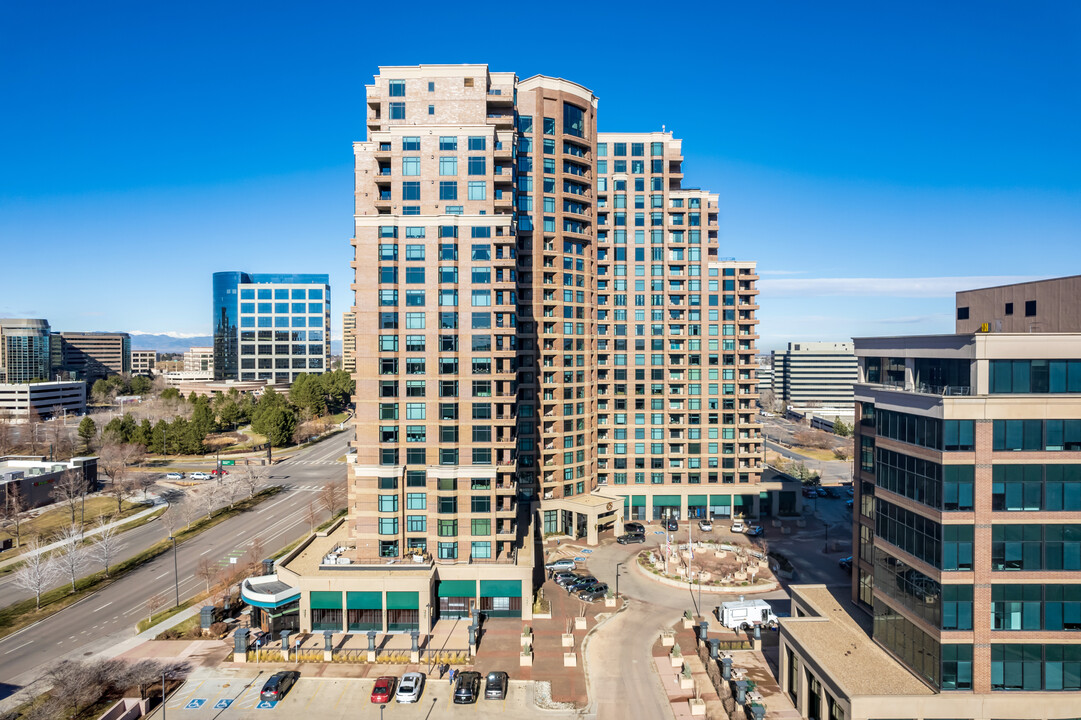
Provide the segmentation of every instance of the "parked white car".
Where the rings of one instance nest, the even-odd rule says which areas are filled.
[[[184,474],[180,472],[171,472],[166,475],[166,479],[173,480],[180,480],[184,479]]]
[[[713,525],[711,521],[707,519],[699,521],[698,526],[701,531],[706,532],[711,532],[713,529]]]
[[[190,479],[203,480],[207,480],[212,478],[208,473],[202,472],[197,471],[190,474]]]
[[[746,528],[745,524],[740,520],[734,520],[729,530],[734,533],[743,533]]]
[[[416,672],[410,672],[403,675],[395,694],[395,698],[398,703],[415,703],[419,701],[423,689],[424,681],[424,674]]]

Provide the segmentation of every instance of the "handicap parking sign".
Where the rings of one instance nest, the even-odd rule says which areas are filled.
[[[584,557],[577,556],[572,559],[576,562],[585,562],[586,558]]]
[[[274,709],[278,701],[262,701],[257,705],[257,709]]]
[[[231,704],[233,700],[229,698],[223,698],[218,700],[214,706],[214,709],[227,709]]]
[[[202,698],[193,698],[186,704],[185,709],[192,709],[196,710],[201,708],[204,703],[205,705],[206,699]]]
[[[665,535],[665,532],[663,531],[654,531],[654,534],[657,535]]]
[[[584,554],[592,554],[594,550],[590,549],[583,549],[580,551]]]

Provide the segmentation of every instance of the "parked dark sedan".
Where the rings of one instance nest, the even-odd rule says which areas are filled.
[[[299,676],[299,673],[292,671],[279,671],[268,678],[263,687],[260,694],[260,700],[273,702],[280,701],[295,683]]]
[[[569,594],[574,593],[599,581],[594,576],[588,575],[590,576],[584,576],[575,581],[573,581],[565,586]]]
[[[624,530],[626,534],[630,534],[645,535],[645,528],[643,524],[636,522],[628,522],[624,524]]]
[[[505,699],[507,694],[509,679],[508,673],[501,671],[494,671],[488,673],[486,678],[484,699]]]
[[[620,536],[617,539],[617,543],[623,544],[645,543],[645,536],[640,534],[632,534],[628,533]]]
[[[465,671],[458,674],[453,700],[454,704],[471,704],[476,702],[478,698],[481,677],[479,673],[470,671]]]
[[[581,577],[579,574],[570,572],[560,572],[562,573],[557,573],[553,576],[553,580],[560,586],[565,586],[569,583],[574,581]]]
[[[587,588],[579,592],[578,595],[579,599],[592,602],[606,597],[609,589],[607,584],[602,583],[598,583]]]
[[[666,531],[673,532],[678,531],[678,521],[673,518],[669,518],[664,523],[664,527]]]

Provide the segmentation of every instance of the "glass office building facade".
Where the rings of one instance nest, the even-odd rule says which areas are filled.
[[[41,319],[6,319],[0,319],[0,383],[26,383],[36,380],[51,379],[53,365],[51,354],[52,340],[48,321]]]
[[[326,371],[329,364],[330,287],[328,274],[252,274],[241,272],[220,272],[213,277],[214,376],[216,380],[260,380],[289,384],[301,373],[318,374]]]

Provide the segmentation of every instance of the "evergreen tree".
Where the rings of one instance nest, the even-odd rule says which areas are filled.
[[[90,416],[85,416],[80,423],[77,430],[79,437],[83,440],[84,451],[89,452],[91,448],[91,444],[97,432],[96,424]]]

